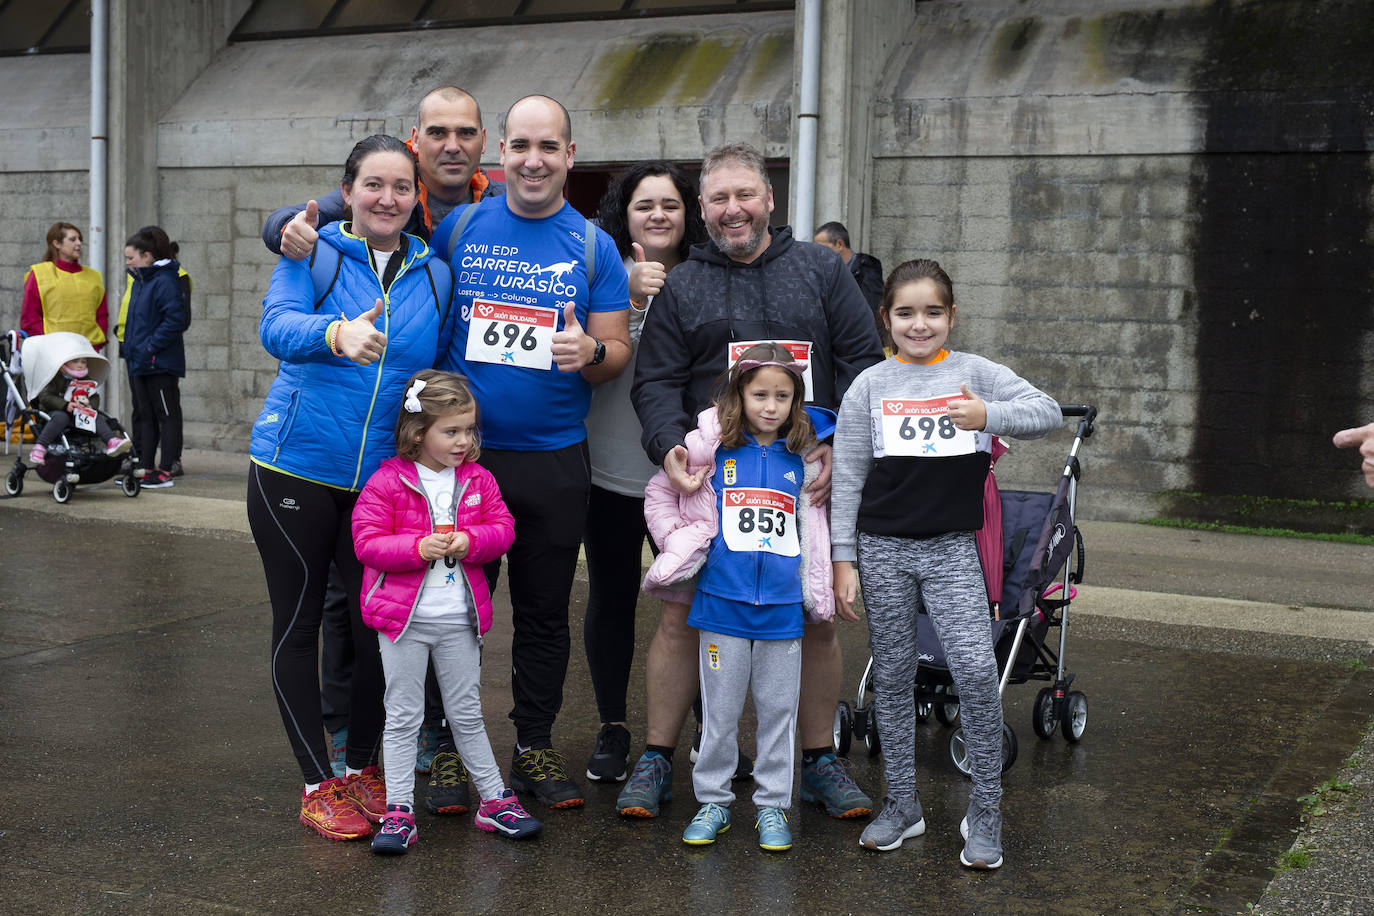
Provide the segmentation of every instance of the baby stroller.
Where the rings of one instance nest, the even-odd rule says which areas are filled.
[[[84,336],[69,332],[58,332],[25,338],[12,330],[0,338],[0,361],[4,366],[6,390],[5,420],[7,430],[13,423],[37,436],[49,419],[49,414],[28,404],[28,392],[39,392],[55,377],[65,362],[83,357],[88,361],[89,379],[103,384],[109,369],[108,360],[96,352]],[[106,456],[106,444],[94,433],[73,427],[48,449],[44,461],[33,465],[25,464],[21,452],[5,478],[5,492],[10,498],[22,494],[26,472],[33,471],[52,488],[53,498],[59,503],[68,503],[78,485],[104,482],[118,475],[121,488],[125,496],[136,497],[142,485],[133,472],[137,463],[132,453],[116,457]],[[106,415],[112,429],[120,436],[125,432],[116,419]]]
[[[1033,708],[1032,725],[1037,736],[1048,740],[1059,726],[1068,742],[1080,742],[1087,725],[1087,698],[1081,691],[1069,689],[1076,677],[1064,670],[1069,606],[1084,573],[1084,546],[1075,522],[1076,491],[1081,472],[1078,454],[1082,442],[1093,434],[1097,408],[1089,405],[1061,405],[1062,416],[1081,418],[1055,493],[999,491],[990,472],[985,493],[985,525],[977,539],[989,595],[1001,598],[990,602],[991,635],[1000,675],[999,692],[1004,693],[1007,685],[1036,680],[1053,684],[1038,691]],[[941,725],[954,725],[959,713],[958,696],[934,627],[923,607],[918,618],[919,667],[914,687],[917,719],[923,722],[932,712]],[[838,754],[846,756],[855,737],[865,742],[870,757],[882,751],[872,699],[873,662],[870,658],[858,685],[853,705],[843,699],[836,707],[834,737]],[[971,771],[961,726],[950,733],[949,748],[952,761],[967,776]],[[1017,743],[1013,729],[1003,722],[1002,768],[1004,772],[1016,761]],[[1059,628],[1057,651],[1047,640],[1050,628]],[[993,461],[1006,448],[997,442]]]

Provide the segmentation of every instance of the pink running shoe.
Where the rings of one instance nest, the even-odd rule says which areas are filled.
[[[474,818],[475,825],[484,831],[495,832],[512,839],[522,839],[536,836],[542,829],[542,823],[527,813],[520,804],[511,789],[507,788],[501,795],[494,799],[482,801]]]
[[[111,437],[106,444],[106,456],[113,457],[121,455],[129,451],[132,446],[131,440],[126,437]]]
[[[36,465],[40,465],[45,461],[46,453],[46,446],[42,444],[38,444],[32,447],[29,457],[31,462]]]

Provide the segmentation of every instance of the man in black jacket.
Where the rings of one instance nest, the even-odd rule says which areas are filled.
[[[711,385],[742,347],[765,340],[783,343],[804,364],[808,402],[837,410],[846,389],[859,372],[883,358],[870,310],[848,269],[831,250],[793,239],[790,227],[768,228],[773,207],[772,191],[762,154],[746,143],[727,143],[709,152],[702,166],[699,202],[711,241],[693,248],[688,260],[673,270],[652,305],[643,326],[632,398],[642,426],[645,451],[680,490],[687,485],[685,434],[695,426],[697,413],[709,405]],[[697,691],[697,637],[686,625],[688,605],[666,601],[648,658],[647,747],[617,804],[619,812],[631,816],[654,816],[671,783],[673,746]],[[803,800],[820,802],[836,818],[870,814],[872,803],[853,782],[832,751],[833,716],[840,689],[842,659],[834,622],[808,624],[803,642],[803,673],[798,728],[803,751]],[[823,502],[829,494],[829,446],[821,446],[822,472],[811,489],[813,501]]]
[[[836,220],[820,225],[813,238],[814,242],[831,248],[837,252],[848,267],[859,286],[861,291],[876,315],[882,300],[884,282],[883,269],[880,260],[868,254],[852,250],[849,233],[844,225]]]
[[[490,181],[478,164],[486,146],[486,134],[477,100],[460,88],[448,86],[433,90],[421,100],[408,144],[418,160],[420,175],[419,194],[405,231],[426,240],[454,207],[504,193],[504,184]],[[308,257],[314,247],[319,226],[343,219],[345,208],[340,187],[332,191],[312,202],[282,207],[272,213],[263,226],[262,238],[269,251],[299,260]]]

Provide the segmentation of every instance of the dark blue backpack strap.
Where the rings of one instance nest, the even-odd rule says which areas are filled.
[[[331,245],[317,243],[310,257],[310,272],[316,297],[313,308],[317,311],[331,292],[341,268],[342,254]]]
[[[444,259],[451,262],[457,249],[458,244],[464,230],[477,210],[478,204],[474,203],[465,207],[461,213],[448,239]]]
[[[584,262],[586,266],[586,272],[588,287],[588,299],[590,304],[590,290],[595,278],[596,248],[596,227],[591,219],[586,219],[584,230]]]

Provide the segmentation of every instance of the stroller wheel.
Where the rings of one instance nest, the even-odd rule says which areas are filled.
[[[833,727],[833,740],[836,754],[842,757],[847,756],[851,747],[853,730],[853,714],[850,704],[846,701],[842,700],[837,702]]]
[[[966,776],[971,776],[971,763],[964,737],[963,728],[959,727],[952,732],[949,743],[950,756],[957,769]],[[1005,722],[1002,727],[1001,772],[1005,773],[1015,762],[1018,752],[1018,743],[1014,732]]]
[[[1052,737],[1057,723],[1055,709],[1053,688],[1042,688],[1037,694],[1034,703],[1032,719],[1033,728],[1036,735],[1043,739]]]
[[[61,504],[67,503],[71,498],[75,488],[64,478],[57,481],[53,486],[53,497],[55,501]]]
[[[1071,743],[1079,743],[1086,728],[1088,713],[1088,706],[1086,695],[1079,691],[1070,691],[1065,698],[1065,717],[1061,724],[1064,737]]]
[[[131,472],[120,478],[120,484],[122,492],[129,497],[137,497],[141,489],[141,481]]]
[[[936,719],[943,725],[948,726],[954,724],[959,715],[959,705],[957,701],[951,702],[941,702],[937,700],[932,704]],[[934,691],[942,694],[948,692],[944,684],[935,686]]]
[[[876,709],[871,705],[867,710],[867,716],[863,736],[869,757],[877,757],[881,752],[880,738],[877,723]]]
[[[23,487],[23,475],[17,470],[12,469],[7,474],[5,480],[5,492],[10,497],[17,497],[22,493]]]

